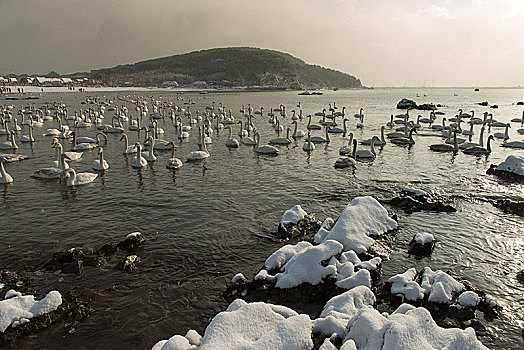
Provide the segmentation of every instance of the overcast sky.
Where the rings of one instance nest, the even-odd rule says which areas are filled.
[[[209,48],[232,46],[252,46],[287,52],[307,62],[339,70],[357,76],[365,86],[479,86],[524,86],[524,0],[444,0],[440,1],[418,0],[227,0],[13,0],[0,0],[0,73],[40,73],[54,70],[60,73],[84,71]]]

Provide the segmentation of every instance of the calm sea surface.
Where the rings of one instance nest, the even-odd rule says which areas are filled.
[[[329,216],[335,218],[354,197],[368,195],[384,199],[392,197],[404,186],[420,188],[452,200],[456,213],[416,213],[408,215],[399,210],[399,232],[391,259],[383,263],[382,281],[411,267],[447,270],[492,295],[504,309],[499,318],[487,323],[488,335],[480,338],[490,348],[524,348],[521,332],[524,322],[524,286],[517,282],[515,274],[524,268],[524,219],[502,212],[486,201],[498,198],[524,199],[524,185],[506,183],[484,173],[491,163],[499,163],[511,154],[524,155],[524,150],[503,149],[499,140],[493,142],[493,153],[487,157],[433,153],[427,149],[430,144],[441,143],[442,139],[425,127],[414,137],[417,143],[410,148],[389,144],[378,150],[377,159],[371,163],[359,163],[355,171],[334,169],[340,146],[347,143],[347,137],[331,134],[331,144],[318,146],[309,157],[302,149],[303,139],[282,148],[277,157],[257,156],[251,147],[241,145],[237,150],[225,147],[227,132],[214,133],[208,161],[198,164],[187,163],[176,173],[164,167],[171,151],[158,152],[157,162],[140,170],[132,168],[124,155],[120,135],[110,135],[103,154],[111,167],[92,184],[72,189],[55,182],[43,182],[29,177],[34,171],[47,166],[55,157],[48,138],[40,136],[44,130],[58,125],[50,120],[41,131],[34,128],[37,141],[33,147],[21,143],[19,153],[32,157],[22,162],[6,164],[6,170],[16,181],[11,185],[0,185],[0,226],[2,234],[0,268],[29,274],[43,290],[92,289],[99,294],[92,303],[94,313],[69,333],[62,323],[19,342],[16,348],[147,349],[159,340],[194,329],[201,334],[213,316],[228,306],[221,296],[233,275],[240,272],[251,278],[258,272],[267,257],[285,243],[272,236],[284,211],[298,204],[321,220]],[[286,126],[290,124],[291,111],[302,109],[304,115],[313,114],[335,102],[339,111],[344,105],[349,119],[348,128],[359,140],[377,135],[391,114],[401,114],[394,106],[402,98],[443,104],[448,119],[460,108],[480,114],[485,111],[493,111],[495,119],[507,122],[522,115],[523,107],[515,103],[524,100],[524,90],[512,89],[425,89],[377,89],[356,91],[325,91],[322,96],[298,96],[296,92],[267,92],[206,94],[188,93],[181,95],[184,101],[177,101],[176,94],[167,92],[47,93],[34,103],[38,106],[45,102],[61,101],[67,104],[69,112],[90,106],[81,103],[88,96],[97,96],[128,107],[135,116],[134,104],[124,101],[139,96],[148,100],[151,113],[150,97],[202,112],[214,102],[232,110],[236,120],[243,120],[239,110],[250,103],[255,110],[264,107],[265,115],[253,119],[264,143],[276,136],[268,121],[267,111],[284,104],[289,115],[281,121]],[[117,242],[133,231],[141,231],[147,239],[138,253],[142,260],[135,273],[87,268],[81,276],[38,271],[54,252],[77,246],[96,248],[107,242]],[[416,259],[407,255],[408,244],[414,234],[422,231],[432,233],[439,240],[431,258]],[[158,122],[165,132],[162,138],[176,141],[179,159],[197,148],[197,130],[192,130],[187,141],[179,142],[171,121],[167,118]],[[84,153],[82,161],[70,163],[77,171],[89,171],[97,153],[93,150]],[[365,116],[363,129],[357,129],[354,115],[362,106]],[[511,140],[523,140],[516,131],[521,125],[512,122]],[[130,142],[143,141],[143,134],[127,131]],[[80,135],[94,137],[96,129],[80,129]],[[28,101],[5,101],[0,102],[14,104],[17,110]],[[478,106],[483,101],[498,105],[499,109]],[[115,112],[105,112],[107,124]],[[299,129],[306,130],[305,119],[299,122]],[[501,127],[491,132],[504,132]],[[419,111],[426,118],[430,113]],[[240,126],[234,125],[235,135]],[[480,130],[477,125],[475,141]]]

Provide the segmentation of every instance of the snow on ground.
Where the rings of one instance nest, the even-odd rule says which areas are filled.
[[[474,349],[487,349],[476,337],[474,329],[470,327],[464,330],[456,328],[440,328],[432,318],[430,313],[423,307],[416,308],[407,304],[402,304],[397,310],[387,317],[379,313],[376,309],[364,305],[348,323],[349,330],[344,341],[347,342],[353,340],[359,350],[428,349],[442,349],[451,350]],[[349,349],[354,348],[351,343]],[[344,344],[340,349],[345,349]]]
[[[238,298],[231,303],[227,310],[216,315],[205,330],[204,336],[200,338],[195,331],[191,331],[184,337],[176,335],[167,340],[163,340],[154,345],[152,349],[157,350],[208,349],[216,350],[253,349],[310,349],[314,346],[311,338],[312,324],[309,316],[297,313],[289,308],[283,306],[267,304],[262,302],[248,303]]]
[[[313,328],[314,332],[319,333],[328,337],[335,334],[343,338],[345,335],[347,325],[350,319],[365,305],[374,305],[375,301],[375,296],[371,290],[365,286],[359,286],[332,298],[326,303],[321,314],[317,319],[313,320]]]
[[[300,221],[304,219],[304,218],[307,214],[302,208],[300,205],[295,205],[294,207],[286,211],[283,215],[280,222],[280,226],[283,226],[289,224],[296,224]]]
[[[397,227],[396,222],[388,216],[387,210],[375,199],[368,196],[355,198],[343,211],[335,224],[327,235],[319,234],[315,235],[315,243],[321,243],[328,240],[334,240],[340,242],[343,246],[345,251],[352,250],[359,254],[367,251],[374,241],[373,237],[381,235]]]
[[[10,326],[15,327],[24,323],[30,322],[30,319],[55,310],[62,304],[62,299],[61,294],[57,291],[52,291],[47,294],[47,296],[39,301],[36,302],[33,295],[22,295],[18,292],[11,290],[6,295],[6,299],[0,302],[0,331],[3,332]]]
[[[511,155],[506,158],[506,160],[498,165],[497,170],[505,171],[517,174],[523,176],[524,176],[524,157],[520,156],[517,156]]]

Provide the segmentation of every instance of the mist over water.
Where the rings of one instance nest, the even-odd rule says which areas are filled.
[[[329,216],[335,218],[354,197],[368,195],[387,200],[405,186],[423,189],[452,200],[456,213],[407,213],[385,206],[399,216],[399,230],[390,260],[382,264],[382,281],[411,267],[439,269],[451,272],[494,297],[503,308],[500,318],[484,323],[489,333],[479,339],[490,348],[523,348],[521,332],[524,318],[523,286],[514,277],[524,266],[524,223],[521,217],[502,212],[487,201],[498,198],[524,199],[524,185],[505,182],[484,173],[490,164],[498,164],[511,154],[524,155],[523,150],[502,149],[500,140],[494,141],[492,154],[486,157],[430,152],[427,146],[443,142],[439,136],[422,136],[433,132],[423,127],[415,137],[416,144],[411,147],[396,146],[389,143],[377,150],[377,159],[371,163],[358,163],[355,171],[334,168],[339,148],[348,142],[347,136],[330,134],[331,143],[318,146],[309,156],[302,150],[303,140],[294,141],[275,157],[257,156],[248,145],[229,150],[224,144],[228,134],[225,130],[213,135],[213,144],[209,145],[210,158],[203,163],[185,163],[177,173],[164,168],[171,151],[159,151],[156,163],[139,170],[132,168],[124,155],[120,134],[110,135],[103,154],[111,167],[92,184],[71,189],[54,182],[42,182],[29,177],[34,171],[47,166],[56,157],[49,144],[51,139],[40,136],[46,128],[56,127],[55,120],[34,133],[37,140],[33,147],[22,143],[18,152],[31,157],[26,161],[6,164],[6,170],[16,180],[10,185],[0,185],[0,226],[4,235],[0,254],[1,268],[28,273],[43,290],[92,289],[97,295],[90,305],[95,311],[69,334],[62,323],[18,342],[15,348],[136,349],[149,348],[159,340],[194,329],[202,334],[213,316],[228,306],[221,296],[234,274],[241,272],[252,279],[270,254],[286,243],[272,236],[284,211],[298,204],[321,220]],[[375,90],[327,91],[321,96],[299,96],[294,91],[208,94],[183,93],[184,101],[176,101],[176,93],[159,91],[131,92],[45,93],[35,104],[58,101],[66,103],[70,112],[89,105],[80,105],[88,95],[112,100],[119,105],[126,104],[132,115],[137,113],[129,100],[138,95],[168,101],[201,113],[214,102],[232,110],[236,120],[243,120],[238,109],[249,104],[256,110],[263,106],[266,114],[253,118],[263,144],[276,134],[268,122],[267,111],[283,104],[289,114],[280,121],[287,127],[293,109],[306,115],[327,109],[334,101],[340,111],[345,105],[349,131],[359,140],[377,136],[392,114],[403,113],[394,107],[402,97],[415,99],[419,103],[441,103],[448,119],[460,108],[480,116],[485,111],[492,112],[498,121],[508,121],[522,115],[523,107],[515,104],[523,98],[519,89],[481,89],[480,93],[468,89],[379,89]],[[142,232],[146,240],[138,254],[142,260],[134,273],[86,267],[80,276],[47,272],[41,267],[55,252],[77,246],[97,248],[108,242],[118,242],[133,230]],[[430,258],[415,259],[407,254],[407,245],[415,233],[431,232],[439,242]],[[179,142],[170,119],[158,120],[165,133],[161,138],[175,141],[180,160],[196,148],[197,131],[193,128],[188,140]],[[69,163],[78,171],[90,171],[97,151],[86,151],[81,161]],[[365,116],[363,129],[357,129],[354,115],[362,106]],[[144,135],[126,131],[132,144],[136,141],[143,142]],[[94,137],[96,129],[80,129],[80,135]],[[514,127],[510,131],[511,140],[523,140]],[[476,104],[486,100],[500,108],[492,109]],[[3,101],[19,107],[27,101]],[[306,130],[307,119],[299,121],[299,129]],[[105,122],[109,122],[112,112],[105,112]],[[477,125],[473,140],[477,140],[480,129]],[[241,126],[233,125],[235,136]],[[419,111],[426,118],[430,112]],[[311,135],[324,136],[323,131]]]

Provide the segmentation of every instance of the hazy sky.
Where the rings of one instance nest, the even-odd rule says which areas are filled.
[[[339,70],[356,76],[367,86],[473,86],[524,86],[524,0],[449,0],[445,1],[413,0],[217,0],[0,0],[0,73],[40,73],[54,70],[60,73],[83,71],[214,47],[237,46],[253,46],[287,52],[307,62]]]

